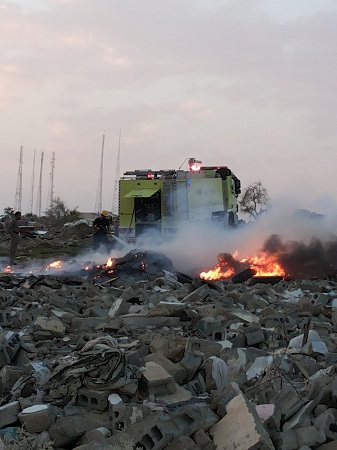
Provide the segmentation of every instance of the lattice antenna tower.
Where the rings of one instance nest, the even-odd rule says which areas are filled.
[[[52,209],[53,205],[54,197],[54,179],[55,159],[55,151],[54,153],[53,151],[52,156],[50,163],[51,170],[50,171],[50,176],[48,193],[47,202],[47,209]]]
[[[23,146],[21,146],[20,149],[19,165],[17,181],[16,193],[15,197],[14,206],[14,210],[17,211],[21,211],[22,201],[22,175],[23,155]]]
[[[35,173],[35,166],[36,150],[34,150],[33,165],[32,175],[32,179],[31,183],[29,200],[28,211],[31,215],[33,211],[33,197],[34,191]]]
[[[42,189],[42,172],[43,166],[44,152],[41,153],[40,168],[39,183],[38,187],[37,200],[37,216],[40,217],[41,217],[41,207]]]
[[[98,183],[96,197],[95,208],[95,212],[99,214],[102,210],[102,198],[103,178],[103,169],[104,151],[105,135],[103,134],[100,165],[99,170]]]
[[[118,215],[119,207],[119,188],[120,168],[120,158],[121,138],[121,130],[120,128],[119,136],[119,140],[117,157],[116,168],[114,184],[114,189],[113,194],[112,205],[111,210],[114,215]]]

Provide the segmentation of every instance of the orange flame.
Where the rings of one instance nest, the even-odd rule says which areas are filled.
[[[256,256],[249,258],[242,259],[241,262],[248,262],[251,269],[256,270],[256,276],[285,276],[285,271],[277,260],[275,256],[265,254],[260,256],[261,257]]]
[[[62,266],[62,261],[58,260],[58,261],[53,262],[48,265],[47,269],[50,268],[61,268]]]
[[[252,269],[256,272],[255,276],[285,276],[285,271],[277,260],[277,256],[263,254],[259,256],[250,257],[244,258],[238,261],[231,258],[223,259],[220,254],[218,257],[219,263],[212,269],[207,272],[201,272],[199,277],[206,280],[216,280],[227,279],[234,275],[237,270],[242,268],[242,272],[246,268]],[[236,269],[230,265],[236,263]],[[238,251],[233,254],[238,257]]]
[[[213,270],[209,270],[208,272],[201,272],[199,276],[199,277],[204,279],[207,280],[216,280],[228,278],[234,275],[234,269],[230,268],[227,270],[223,272],[221,267],[220,266],[216,266]]]
[[[112,258],[109,258],[106,264],[107,267],[111,267],[113,265],[114,261]]]
[[[12,270],[10,265],[9,265],[5,268],[4,273],[13,273],[13,270]]]

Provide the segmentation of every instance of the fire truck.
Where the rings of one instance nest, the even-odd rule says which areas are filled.
[[[168,237],[173,236],[183,222],[202,223],[209,223],[222,228],[235,227],[238,222],[238,203],[237,198],[240,193],[240,181],[227,166],[202,166],[202,162],[192,158],[188,158],[188,170],[138,170],[125,172],[119,181],[119,225],[118,229],[119,237],[127,241],[131,241],[148,232],[157,232],[162,237]]]

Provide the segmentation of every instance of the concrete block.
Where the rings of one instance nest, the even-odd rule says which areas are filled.
[[[149,394],[152,394],[156,396],[161,395],[166,395],[173,394],[176,390],[176,383],[173,377],[161,366],[154,362],[151,361],[146,363],[143,371],[142,375],[145,381]]]
[[[313,416],[312,412],[316,405],[314,401],[311,401],[306,404],[289,419],[288,420],[283,426],[283,430],[285,431],[289,429],[294,429],[302,427],[311,425],[311,420]]]
[[[276,432],[276,433],[272,435],[272,439],[275,446],[274,448],[278,450],[298,450],[300,446],[299,445],[297,438],[296,430],[287,430],[289,431],[280,432]]]
[[[132,365],[138,366],[139,368],[142,364],[143,360],[143,358],[149,354],[149,350],[148,346],[144,345],[134,350],[129,350],[126,354],[126,358],[127,364]]]
[[[184,356],[180,362],[181,367],[186,370],[186,376],[185,381],[189,382],[190,381],[191,381],[200,367],[202,363],[202,360],[200,356],[196,356],[191,352],[185,352]]]
[[[307,446],[311,447],[315,447],[319,444],[323,444],[326,440],[326,436],[324,430],[319,430],[313,426],[309,426],[307,427],[302,427],[297,429],[296,432],[297,436],[297,440],[299,444],[299,447],[307,445]]]
[[[93,330],[100,325],[107,323],[107,319],[98,317],[92,317],[82,318],[76,317],[71,320],[71,327],[73,330],[84,331]]]
[[[17,353],[20,347],[20,343],[18,334],[9,330],[8,332],[1,334],[2,341],[0,344],[0,367],[10,364]]]
[[[2,396],[6,396],[9,393],[17,380],[24,374],[24,370],[23,370],[18,367],[10,365],[6,365],[4,366],[3,366],[0,372],[0,376],[1,384],[0,382]]]
[[[55,423],[51,425],[48,431],[51,437],[54,442],[55,447],[69,447],[74,444],[77,440],[87,432],[97,427],[96,423],[90,420],[87,416],[79,415],[73,415],[62,417],[57,419]]]
[[[139,447],[145,450],[161,450],[163,449],[176,438],[180,436],[180,431],[168,415],[162,412],[155,412],[142,420],[130,426],[127,431],[128,436],[132,441],[135,448]],[[109,444],[118,445],[121,441],[122,435],[115,435],[109,440]]]
[[[265,342],[265,336],[262,327],[258,325],[253,325],[244,329],[244,333],[246,340],[246,342],[248,346],[252,346]]]
[[[0,310],[0,326],[5,327],[9,327],[13,325],[12,310],[8,309],[4,309],[6,310]]]
[[[213,317],[212,317],[207,316],[202,318],[197,322],[196,327],[199,333],[198,332],[199,335],[204,337],[205,338],[212,336],[215,328],[218,330],[221,325],[221,322]]]
[[[151,340],[149,348],[152,353],[159,352],[169,359],[173,362],[179,362],[185,354],[185,349],[188,338],[177,335],[175,336],[171,334],[170,339],[167,339],[167,336],[159,333],[156,333]]]
[[[51,318],[39,316],[34,322],[33,327],[34,340],[42,340],[46,338],[63,337],[65,333],[66,328],[62,321],[56,318]]]
[[[115,393],[108,395],[108,411],[109,417],[112,421],[114,418],[114,409],[120,407],[118,406],[123,405],[123,401],[121,397],[117,394]],[[118,417],[118,414],[115,416]]]
[[[17,422],[18,416],[20,410],[20,406],[18,401],[13,401],[0,407],[0,429],[5,427],[5,426],[13,424]]]
[[[194,337],[188,337],[186,345],[186,352],[190,352],[205,359],[210,358],[208,357],[215,356],[219,357],[222,349],[222,344],[208,340],[201,339]]]
[[[202,430],[207,431],[220,420],[215,412],[211,408],[208,404],[204,403],[196,404],[191,404],[185,405],[170,413],[170,418],[176,425],[179,430],[181,435],[190,436],[197,431]]]
[[[156,317],[151,317],[147,315],[135,314],[128,314],[119,316],[120,320],[131,329],[146,328],[146,327],[161,328],[165,326],[174,327],[180,325],[180,317],[164,317],[166,316],[161,317],[155,316]]]
[[[24,426],[26,430],[30,433],[39,433],[47,430],[55,421],[55,417],[52,412],[51,405],[36,405],[26,408],[19,413],[18,417],[20,421]]]
[[[101,446],[97,448],[103,448],[107,438],[111,437],[111,431],[107,428],[103,427],[99,427],[89,431],[84,434],[80,439],[77,444],[82,445],[91,444],[89,443],[95,442],[95,446],[97,443],[101,443]],[[79,448],[78,446],[75,448]]]
[[[109,317],[113,318],[118,317],[122,315],[127,314],[130,308],[130,303],[126,303],[128,302],[123,298],[119,298],[115,300],[113,305],[110,309],[108,313]]]
[[[176,384],[175,391],[173,394],[163,395],[157,395],[157,400],[159,400],[163,401],[166,405],[171,405],[169,406],[175,405],[186,402],[191,400],[192,394],[190,390],[186,389],[183,387]]]
[[[286,420],[293,415],[302,407],[303,403],[300,398],[296,393],[295,389],[291,386],[286,386],[274,396],[271,401],[275,406],[275,412],[274,416],[276,423],[280,426],[281,419]]]
[[[336,428],[337,420],[337,410],[334,408],[328,408],[313,420],[313,425],[319,430],[324,430],[326,437],[330,440],[337,440],[337,426]]]
[[[201,450],[201,447],[197,446],[195,442],[190,437],[184,436],[180,436],[165,447],[165,450],[183,450],[181,449],[188,450]]]
[[[222,359],[215,357],[211,357],[206,360],[203,366],[205,371],[205,375],[206,391],[209,392],[210,390],[217,389],[221,390],[225,388],[230,382],[230,376],[229,369],[226,363]]]
[[[187,373],[185,369],[178,363],[174,363],[167,358],[163,354],[157,353],[152,353],[148,355],[143,359],[145,363],[150,361],[154,362],[158,364],[166,370],[175,380],[178,384],[182,384],[186,377]]]
[[[227,414],[227,405],[233,398],[242,393],[237,383],[233,382],[226,386],[224,390],[220,392],[218,391],[212,394],[212,401],[211,405],[213,409],[216,409],[218,416],[222,418]]]
[[[227,331],[221,323],[219,326],[214,326],[212,332],[212,340],[221,342],[223,341],[227,341]]]
[[[119,403],[109,407],[109,416],[112,420],[112,426],[113,430],[126,430],[130,426],[138,422],[139,422],[151,413],[150,409],[145,405],[141,404],[123,403]]]
[[[209,433],[212,438],[217,450],[232,450],[235,448],[247,449],[260,448],[274,450],[274,446],[262,424],[254,407],[241,393],[230,401],[227,406],[227,414],[216,424],[210,429]]]
[[[193,439],[198,446],[203,450],[215,450],[215,447],[213,442],[209,436],[203,429],[198,429],[192,436]]]
[[[90,389],[83,387],[81,387],[78,391],[77,403],[81,406],[87,407],[99,411],[104,411],[108,409],[108,399],[110,392],[108,391],[102,391]]]
[[[182,299],[182,302],[186,303],[202,301],[203,300],[208,296],[211,290],[207,284],[203,284],[203,285],[199,287]]]

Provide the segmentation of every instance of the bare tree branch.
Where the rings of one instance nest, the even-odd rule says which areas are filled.
[[[239,199],[240,211],[245,214],[248,214],[257,221],[260,215],[268,210],[270,198],[265,187],[264,188],[260,180],[253,183],[244,190],[242,194],[241,199]]]

